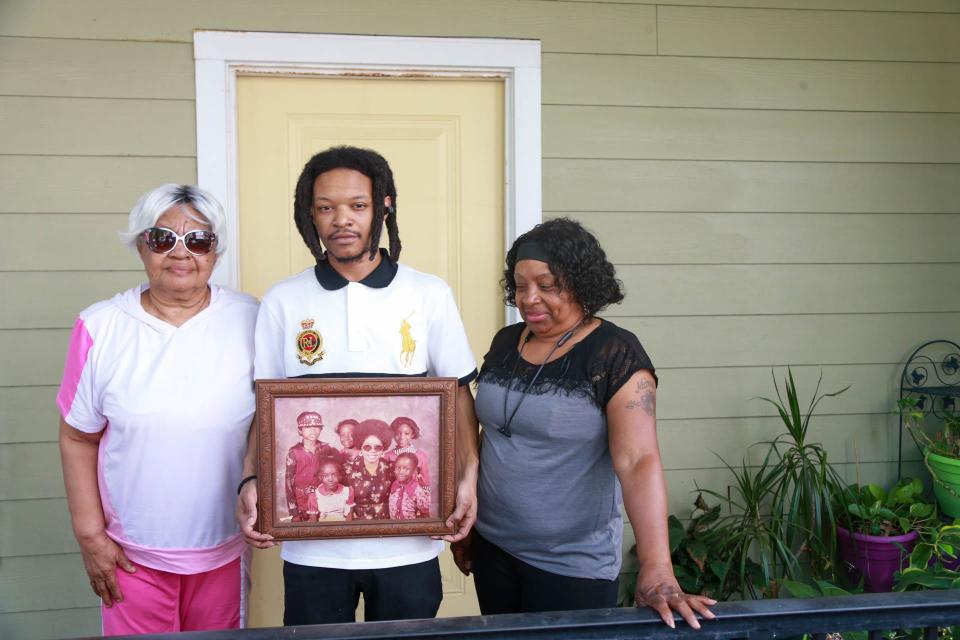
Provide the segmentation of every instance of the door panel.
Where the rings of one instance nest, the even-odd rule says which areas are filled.
[[[397,218],[403,249],[400,261],[414,268],[440,276],[453,288],[477,362],[503,319],[499,288],[503,259],[504,148],[503,82],[489,79],[300,78],[247,76],[238,78],[239,261],[241,289],[259,297],[274,283],[315,263],[293,224],[293,191],[302,166],[316,152],[334,145],[347,144],[375,149],[391,163],[397,187]],[[275,550],[254,553],[251,626],[270,626],[282,624],[282,581],[279,554]],[[472,579],[465,579],[453,564],[448,550],[441,557],[444,597],[440,615],[472,615],[478,613]]]

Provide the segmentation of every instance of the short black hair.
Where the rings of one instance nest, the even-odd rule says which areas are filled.
[[[580,223],[568,218],[558,218],[540,224],[518,237],[506,255],[506,266],[501,284],[504,291],[504,300],[508,305],[516,306],[516,283],[514,275],[518,247],[527,242],[536,241],[549,258],[548,265],[560,288],[569,292],[573,298],[583,309],[587,318],[591,317],[609,305],[620,303],[624,298],[622,282],[617,279],[614,265],[610,262],[595,236],[585,229]]]
[[[419,460],[415,454],[409,452],[405,452],[397,455],[396,459],[394,461],[395,465],[400,459],[405,458],[411,461],[413,470],[419,469]]]
[[[313,191],[316,178],[323,173],[340,168],[358,171],[371,179],[373,215],[369,250],[371,261],[376,257],[384,221],[387,227],[389,240],[389,256],[395,263],[399,258],[401,247],[397,223],[397,197],[392,171],[386,159],[373,150],[349,146],[336,146],[317,153],[306,163],[300,175],[295,189],[294,218],[298,231],[318,263],[325,258],[312,217]],[[392,208],[388,216],[384,201],[389,195]]]
[[[337,425],[335,429],[335,433],[339,434],[343,426],[348,425],[355,427],[359,425],[359,421],[355,419],[351,418],[346,418],[348,419],[341,420]]]
[[[400,416],[393,420],[390,426],[391,429],[395,434],[401,426],[405,425],[410,426],[413,433],[412,435],[412,439],[418,439],[420,436],[420,429],[416,422],[412,418],[405,416]]]
[[[321,458],[320,457],[317,468],[316,477],[320,481],[324,467],[328,465],[333,465],[337,471],[338,479],[342,476],[341,464],[339,460],[330,456],[325,456]]]

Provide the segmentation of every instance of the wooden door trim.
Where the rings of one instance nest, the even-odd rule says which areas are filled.
[[[239,282],[237,132],[236,80],[243,73],[299,76],[308,75],[353,75],[403,77],[502,77],[504,81],[505,246],[509,247],[517,236],[541,221],[541,49],[539,40],[370,36],[252,32],[196,31],[194,35],[196,86],[197,148],[198,184],[215,195],[224,205],[230,231],[227,252],[222,256],[213,277],[215,281],[236,288]]]

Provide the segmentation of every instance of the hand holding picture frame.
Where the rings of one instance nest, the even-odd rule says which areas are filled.
[[[380,377],[376,378],[304,378],[256,381],[258,444],[258,530],[280,540],[450,534],[455,530],[444,523],[455,507],[456,378]]]

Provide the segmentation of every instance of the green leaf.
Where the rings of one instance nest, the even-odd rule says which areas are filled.
[[[921,495],[924,489],[922,481],[918,478],[913,478],[910,484],[914,495]]]
[[[908,568],[901,573],[900,577],[897,581],[897,588],[900,589],[910,586],[919,586],[932,589],[946,589],[951,588],[952,581],[948,578],[934,576],[927,572],[912,568]]]
[[[931,545],[927,544],[920,544],[915,547],[910,556],[909,566],[912,568],[916,568],[921,570],[926,569],[933,553],[933,549]]]
[[[847,595],[852,595],[850,592],[827,581],[821,580],[817,582],[818,587],[824,596]]]
[[[698,540],[692,540],[687,543],[687,552],[693,560],[700,564],[706,559],[710,552],[706,545]]]
[[[783,580],[781,584],[784,590],[786,590],[793,598],[814,598],[821,595],[815,588],[803,583],[791,580]]]
[[[674,571],[675,575],[679,579],[681,576],[690,577],[694,575],[685,567],[681,565],[677,564],[673,564]]]
[[[710,570],[713,574],[715,576],[722,581],[724,580],[729,570],[730,565],[728,562],[720,561],[713,561],[708,564]]]
[[[682,523],[674,515],[670,515],[668,519],[668,527],[670,551],[672,554],[678,550],[685,536],[685,531]]]
[[[696,594],[700,592],[700,587],[699,580],[695,578],[686,576],[682,577],[678,574],[677,579],[678,583],[685,593]]]
[[[873,484],[868,484],[866,488],[871,496],[877,501],[881,502],[885,499],[886,495],[883,489],[879,485]]]
[[[897,521],[897,514],[891,510],[885,507],[878,509],[877,515],[886,520],[893,522]]]
[[[688,531],[699,532],[707,530],[715,522],[719,519],[720,513],[721,505],[716,505],[694,518]]]
[[[891,505],[898,504],[909,504],[913,502],[913,498],[916,493],[911,483],[904,484],[901,480],[890,492],[886,502]]]
[[[940,544],[938,556],[941,560],[948,562],[952,562],[956,560],[958,556],[958,549],[954,545],[944,544]]]
[[[692,541],[687,544],[687,553],[702,571],[703,565],[708,555],[709,551],[707,547],[704,543],[697,541]]]
[[[897,519],[900,528],[904,533],[908,533],[913,529],[912,524],[909,519],[902,517]]]
[[[927,518],[933,515],[935,507],[931,504],[921,503],[915,503],[910,506],[909,511],[910,516],[921,519]]]

